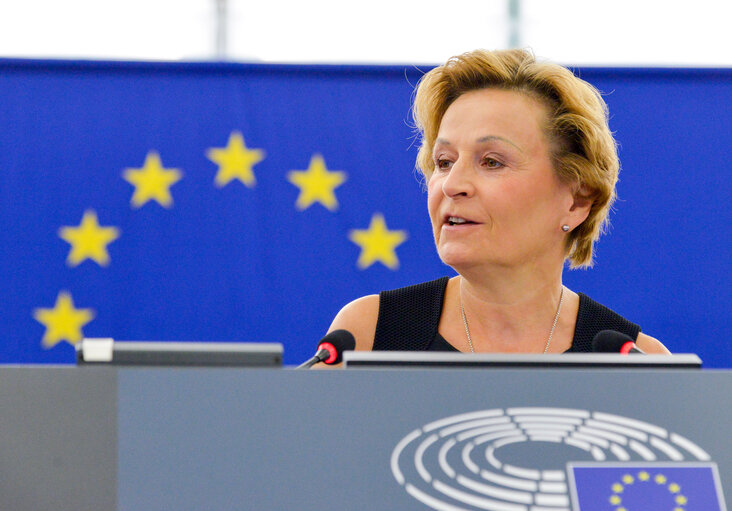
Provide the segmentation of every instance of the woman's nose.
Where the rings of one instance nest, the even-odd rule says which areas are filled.
[[[442,190],[445,196],[452,198],[456,198],[462,196],[468,197],[473,195],[474,191],[474,184],[473,180],[475,175],[470,166],[465,164],[458,160],[452,166],[442,185]]]

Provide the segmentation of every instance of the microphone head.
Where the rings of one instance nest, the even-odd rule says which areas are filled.
[[[340,363],[342,360],[343,352],[347,350],[355,350],[355,338],[348,330],[339,329],[329,333],[318,343],[318,350],[325,349],[331,354],[326,360],[322,361],[328,365]]]
[[[618,353],[622,352],[624,347],[629,342],[631,347],[634,346],[634,340],[629,336],[620,332],[612,330],[604,330],[597,333],[593,339],[592,344],[592,351],[602,353]]]

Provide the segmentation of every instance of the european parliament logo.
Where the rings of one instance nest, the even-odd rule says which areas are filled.
[[[568,470],[574,511],[684,511],[689,510],[722,511],[726,509],[722,496],[721,487],[716,465],[712,463],[628,463],[624,464],[590,463],[569,463]]]
[[[475,411],[435,420],[412,431],[398,442],[391,455],[391,470],[396,480],[410,496],[428,507],[442,511],[726,511],[717,466],[706,451],[691,440],[661,426],[629,417],[589,410],[545,407],[517,407]]]

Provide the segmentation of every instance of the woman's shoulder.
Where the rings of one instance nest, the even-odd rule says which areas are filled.
[[[384,300],[388,320],[390,313],[398,312],[402,309],[401,305],[408,304],[413,310],[422,309],[424,300],[438,299],[441,303],[449,277],[443,277],[435,280],[384,291],[379,294],[367,295],[350,302],[339,311],[329,328],[329,332],[334,330],[341,329],[347,330],[353,334],[356,341],[356,350],[373,350],[374,342],[382,304]]]
[[[580,305],[578,313],[578,324],[574,341],[576,342],[581,330],[592,331],[592,338],[597,330],[615,330],[627,334],[634,339],[639,349],[649,354],[670,354],[669,350],[658,340],[640,331],[640,326],[633,323],[609,308],[593,300],[583,293],[579,293],[580,299]]]
[[[423,302],[438,299],[441,303],[449,277],[444,277],[435,280],[384,291],[377,295],[368,295],[357,299],[344,306],[336,316],[329,330],[344,329],[350,331],[356,339],[356,350],[369,350],[373,349],[376,330],[382,304],[384,302],[388,319],[389,313],[400,313],[405,304],[416,310],[423,308]]]
[[[380,300],[379,295],[374,294],[361,297],[345,305],[338,313],[334,319],[328,331],[343,329],[351,332],[354,336],[356,343],[355,350],[371,350],[373,346],[379,312]]]
[[[670,354],[670,351],[657,339],[641,332],[639,333],[635,343],[638,348],[647,354]]]

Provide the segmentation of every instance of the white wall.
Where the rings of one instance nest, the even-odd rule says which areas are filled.
[[[452,55],[478,47],[497,48],[509,45],[508,0],[364,0],[357,2],[326,0],[228,0],[228,55],[231,60],[277,62],[414,63],[439,63]],[[732,66],[732,2],[728,0],[697,0],[691,3],[669,0],[521,0],[521,46],[531,46],[537,55],[567,64],[633,65]],[[209,59],[215,57],[215,0],[2,0],[0,7],[0,57],[192,60]]]

